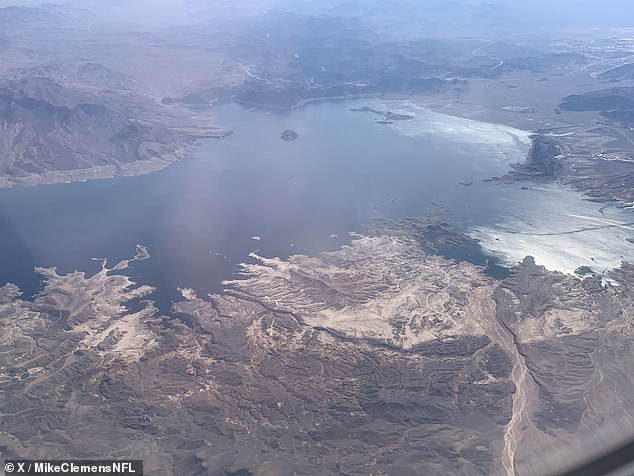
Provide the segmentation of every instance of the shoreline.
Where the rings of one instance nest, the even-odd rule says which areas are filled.
[[[0,176],[0,189],[23,187],[32,187],[44,185],[66,184],[118,177],[124,177],[146,175],[163,169],[174,163],[192,156],[200,147],[199,141],[189,144],[185,143],[178,147],[171,153],[156,158],[139,160],[131,163],[120,164],[119,166],[109,165],[62,171],[51,171],[22,177]]]

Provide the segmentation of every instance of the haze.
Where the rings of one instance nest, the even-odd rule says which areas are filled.
[[[541,0],[529,2],[518,0],[495,1],[459,0],[441,1],[437,0],[419,1],[408,0],[362,1],[355,2],[336,0],[257,0],[239,4],[223,1],[179,0],[158,2],[147,0],[98,1],[70,0],[58,4],[80,9],[86,9],[101,16],[99,20],[121,25],[144,27],[199,23],[218,17],[228,18],[261,12],[270,9],[315,14],[342,13],[363,19],[364,15],[382,14],[388,17],[411,19],[413,15],[425,21],[432,19],[436,22],[444,22],[445,26],[462,27],[492,26],[505,28],[518,27],[627,27],[634,23],[634,11],[627,0],[609,0],[598,2],[591,0],[565,0],[554,2]],[[2,1],[0,7],[22,5],[33,6],[50,4],[36,1],[24,1],[20,2]]]

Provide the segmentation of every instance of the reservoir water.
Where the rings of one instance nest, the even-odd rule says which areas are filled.
[[[128,275],[160,289],[154,297],[164,312],[177,294],[177,287],[191,287],[202,293],[220,290],[222,280],[235,277],[238,263],[247,261],[249,252],[278,257],[338,248],[350,240],[350,232],[362,233],[375,216],[388,217],[423,216],[433,204],[444,206],[449,221],[481,241],[488,254],[508,266],[530,254],[547,267],[568,272],[583,264],[601,272],[632,255],[632,213],[586,200],[577,193],[562,185],[492,184],[481,180],[505,173],[511,163],[524,160],[530,145],[529,132],[437,114],[404,102],[383,102],[373,99],[314,104],[285,113],[250,110],[232,103],[213,107],[217,122],[235,132],[231,137],[203,142],[196,156],[149,175],[66,184],[0,190],[0,285],[14,281],[29,297],[40,288],[39,277],[33,273],[33,266],[55,266],[64,273],[78,269],[92,274],[100,264],[93,257],[107,257],[111,263],[134,255],[136,243],[146,245],[152,257],[146,261],[133,263]],[[350,111],[361,106],[412,115],[413,119],[384,124],[375,113]],[[284,129],[300,130],[300,138],[289,142],[279,139]]]

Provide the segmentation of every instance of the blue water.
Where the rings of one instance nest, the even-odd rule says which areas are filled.
[[[248,261],[248,253],[255,250],[264,255],[285,257],[294,253],[310,253],[337,248],[350,240],[348,232],[361,232],[374,216],[397,217],[424,215],[433,202],[445,206],[449,218],[462,226],[493,220],[497,205],[514,201],[520,187],[498,187],[480,180],[504,172],[506,165],[491,158],[491,154],[502,153],[495,145],[452,140],[438,134],[406,135],[395,125],[378,124],[376,115],[349,111],[364,101],[315,104],[285,114],[250,110],[232,103],[214,108],[217,122],[235,131],[231,137],[203,142],[199,154],[150,175],[0,190],[0,285],[8,281],[18,284],[28,297],[40,288],[39,277],[32,272],[34,266],[56,266],[63,274],[77,269],[91,273],[99,268],[93,257],[108,257],[110,264],[134,255],[136,243],[147,245],[152,259],[132,264],[127,273],[142,282],[160,287],[155,299],[165,312],[178,287],[191,287],[202,293],[220,290],[222,280],[235,277],[238,262]],[[289,143],[280,139],[280,132],[288,127],[302,132],[300,138]],[[517,145],[515,152],[519,158],[526,153],[526,147]],[[459,182],[474,182],[470,187]]]

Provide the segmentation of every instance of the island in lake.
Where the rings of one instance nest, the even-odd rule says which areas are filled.
[[[299,138],[300,134],[299,132],[291,129],[283,130],[280,136],[282,140],[289,141],[293,141]]]

